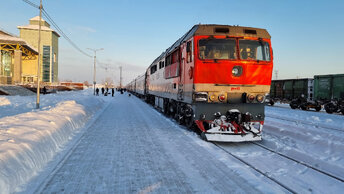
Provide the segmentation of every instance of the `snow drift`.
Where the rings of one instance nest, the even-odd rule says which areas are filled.
[[[0,187],[1,193],[10,193],[15,192],[15,188],[20,185],[25,183],[39,172],[54,156],[85,124],[100,110],[105,107],[105,99],[97,98],[91,95],[85,95],[84,91],[78,95],[74,95],[75,100],[62,101],[58,103],[53,107],[49,106],[45,110],[33,111],[6,117],[0,119]],[[6,105],[11,104],[8,101]]]

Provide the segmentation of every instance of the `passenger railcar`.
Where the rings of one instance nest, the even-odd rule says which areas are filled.
[[[144,78],[144,96],[147,101],[160,109],[166,114],[172,116],[178,121],[190,127],[194,125],[201,131],[203,137],[210,141],[218,141],[233,142],[261,140],[262,130],[264,122],[264,101],[270,90],[273,62],[273,58],[270,37],[269,33],[264,29],[238,26],[220,25],[196,25],[158,57],[154,60],[145,73]],[[126,87],[133,93],[138,93],[137,78]]]

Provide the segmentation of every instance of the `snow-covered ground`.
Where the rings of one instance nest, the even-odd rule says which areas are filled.
[[[263,137],[263,141],[256,143],[219,143],[215,144],[201,140],[198,135],[164,116],[138,98],[116,93],[115,97],[93,96],[91,90],[74,92],[65,92],[41,96],[41,109],[35,110],[35,97],[0,97],[0,193],[20,192],[25,193],[134,193],[249,193],[253,192],[274,193],[341,193],[344,189],[344,160],[343,156],[344,144],[344,115],[331,115],[321,112],[303,111],[277,107],[266,107],[266,118]]]
[[[82,130],[86,123],[100,112],[107,103],[105,98],[94,98],[89,90],[75,92],[64,92],[41,96],[40,109],[35,109],[36,103],[36,96],[12,96],[0,97],[0,189],[0,193],[9,193],[14,192],[16,187],[27,182],[31,178],[39,172],[61,149],[64,145],[72,139],[75,134]]]

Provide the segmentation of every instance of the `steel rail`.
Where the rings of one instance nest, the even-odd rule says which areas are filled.
[[[293,161],[297,163],[307,167],[325,175],[326,175],[339,181],[344,182],[344,179],[331,174],[320,169],[316,168],[311,165],[299,160],[293,158],[284,154],[267,147],[259,143],[255,142],[249,142],[256,145],[260,147],[276,154],[280,156]]]
[[[260,170],[249,163],[245,161],[241,158],[233,154],[225,149],[216,143],[214,141],[213,144],[222,150],[238,160],[254,170],[260,174],[264,176],[277,184],[288,191],[294,194],[298,193],[297,192],[293,190],[279,181]]]

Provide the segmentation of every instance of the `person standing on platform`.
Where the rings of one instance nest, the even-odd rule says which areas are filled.
[[[104,87],[101,88],[102,94],[103,96],[104,94]]]
[[[99,88],[96,88],[96,96],[99,96]]]
[[[112,89],[112,97],[113,97],[115,92],[113,87]]]

